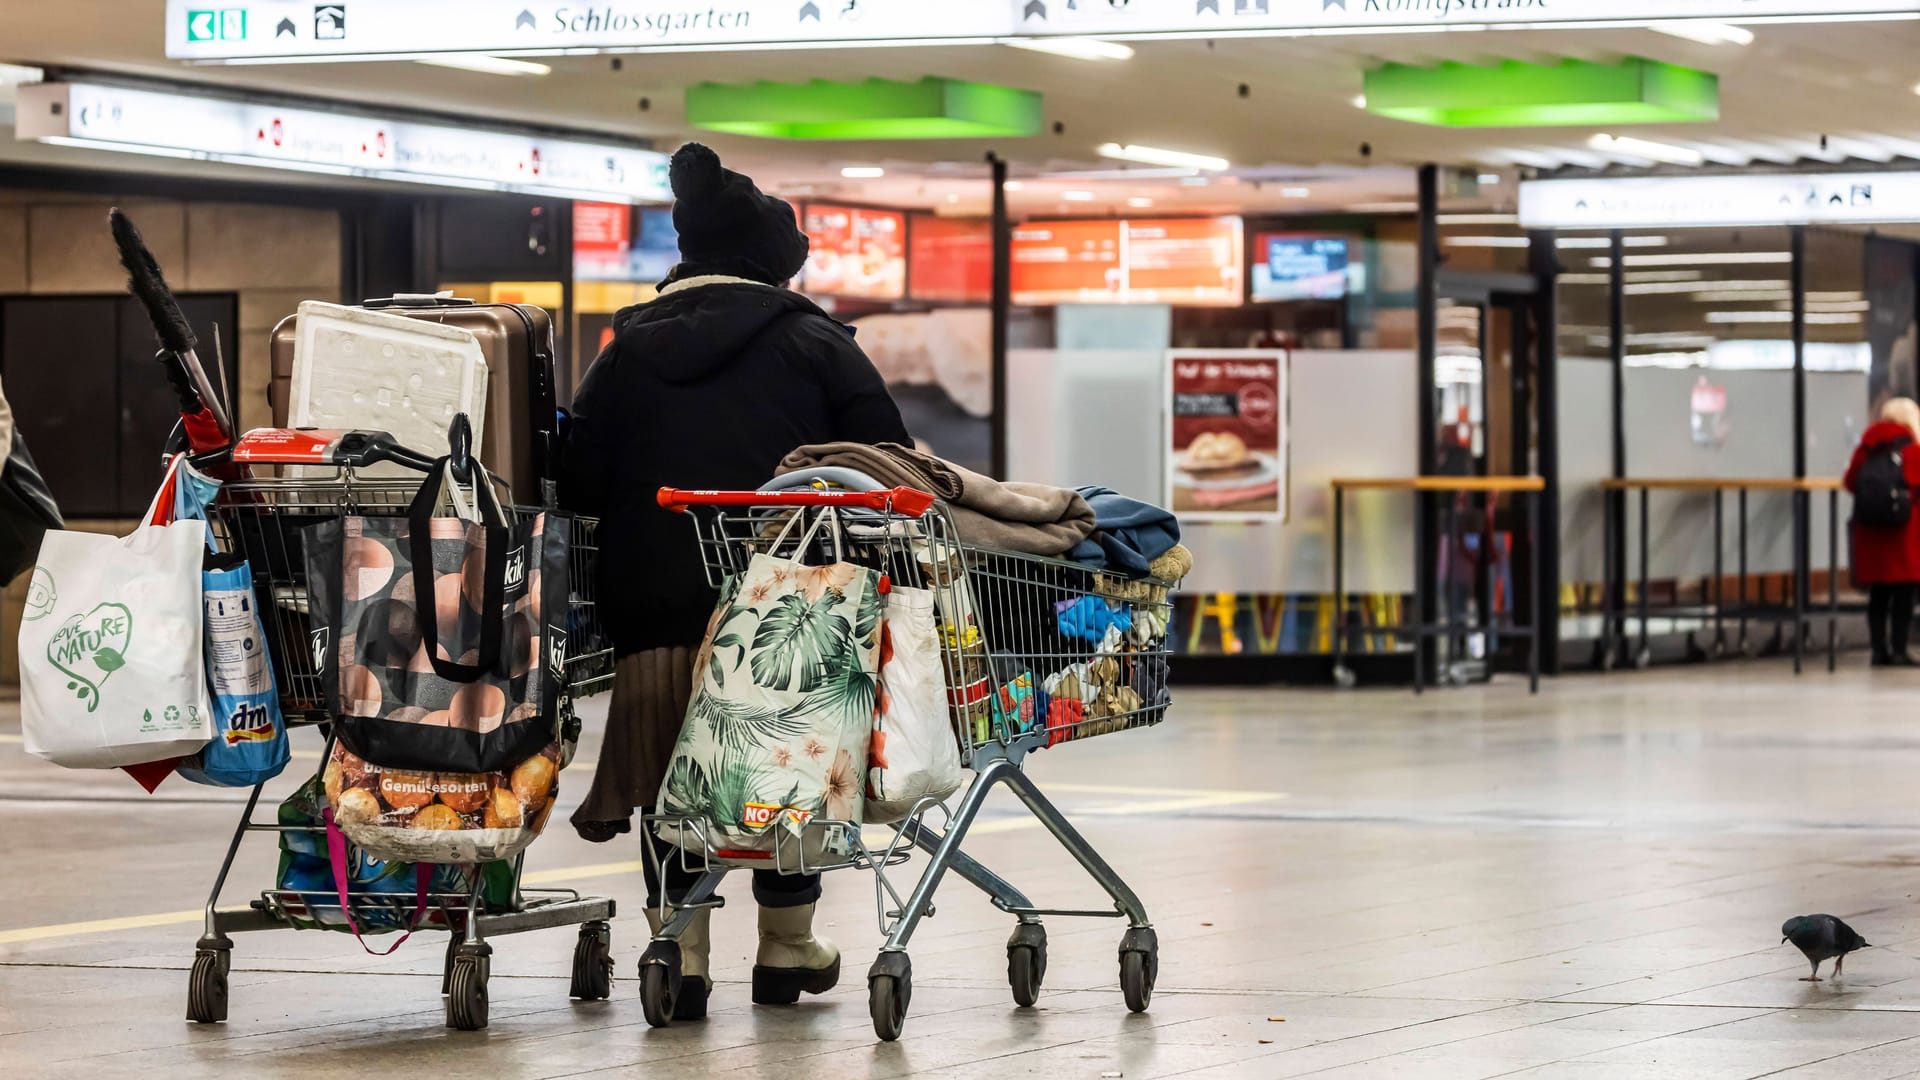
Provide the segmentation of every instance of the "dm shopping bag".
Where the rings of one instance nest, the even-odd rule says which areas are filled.
[[[964,780],[947,700],[941,647],[937,635],[934,595],[928,590],[894,587],[886,597],[879,661],[880,697],[869,753],[864,821],[880,825],[905,819],[921,799],[944,800],[960,788]]]
[[[277,693],[249,566],[242,560],[234,569],[204,571],[203,580],[205,659],[214,713],[214,736],[198,754],[179,765],[179,775],[192,782],[222,787],[250,787],[278,776],[290,760],[290,747]]]
[[[709,845],[730,851],[772,852],[783,833],[799,841],[802,853],[844,853],[841,831],[807,830],[814,818],[860,824],[862,811],[861,792],[877,695],[878,641],[882,610],[879,578],[873,571],[844,561],[839,549],[838,517],[831,510],[819,513],[788,559],[777,556],[801,515],[795,514],[768,553],[757,553],[723,593],[695,662],[696,685],[659,799],[659,836],[691,851]],[[832,563],[811,567],[800,562],[824,527],[836,543]]]
[[[207,547],[205,522],[183,519],[162,525],[143,524],[125,538],[52,529],[43,538],[29,605],[18,638],[24,743],[28,753],[69,768],[115,768],[181,757],[198,751],[214,734],[203,663],[202,562]],[[172,470],[143,522],[153,521],[162,498],[170,498],[177,470]]]
[[[476,508],[455,517],[435,514],[444,491],[459,511],[467,511],[444,458],[428,474],[405,517],[344,516],[304,530],[310,601],[310,642],[339,741],[360,758],[383,767],[426,772],[489,773],[512,769],[555,741],[570,707],[565,686],[571,518],[551,511],[509,524],[483,468],[474,462]]]

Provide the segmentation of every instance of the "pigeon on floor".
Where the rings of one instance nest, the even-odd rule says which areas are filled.
[[[1872,947],[1858,933],[1837,917],[1825,914],[1795,916],[1782,924],[1783,942],[1791,941],[1805,955],[1812,965],[1812,974],[1799,981],[1819,982],[1819,964],[1830,958],[1836,960],[1834,976],[1841,976],[1845,955],[1862,948]]]

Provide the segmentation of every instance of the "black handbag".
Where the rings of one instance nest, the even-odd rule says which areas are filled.
[[[0,586],[35,565],[43,536],[47,530],[64,528],[64,522],[56,501],[34,462],[19,430],[16,426],[12,433],[10,451],[0,472]]]

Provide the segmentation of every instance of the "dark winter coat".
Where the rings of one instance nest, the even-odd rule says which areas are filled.
[[[619,654],[700,643],[717,597],[707,581],[693,525],[686,517],[658,507],[658,488],[753,490],[765,484],[784,455],[800,445],[837,441],[912,443],[883,380],[847,330],[807,299],[791,291],[734,278],[692,278],[669,287],[659,298],[616,314],[614,340],[594,363],[576,392],[564,448],[560,497],[565,508],[600,517],[598,602]]]
[[[1851,524],[1851,578],[1858,585],[1920,583],[1920,511],[1916,511],[1902,528]],[[1844,485],[1850,493],[1854,490],[1858,472],[1869,456],[1899,439],[1915,442],[1913,432],[1904,425],[1893,421],[1880,421],[1870,426],[1865,432],[1844,477]],[[1902,465],[1908,487],[1920,490],[1920,446],[1910,446],[1902,454]]]

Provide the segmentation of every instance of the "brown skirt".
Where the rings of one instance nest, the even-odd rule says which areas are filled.
[[[586,798],[570,819],[579,833],[590,840],[606,840],[615,832],[624,832],[635,808],[651,806],[658,797],[693,689],[692,674],[696,649],[683,647],[646,650],[618,660],[609,715],[596,769]]]

